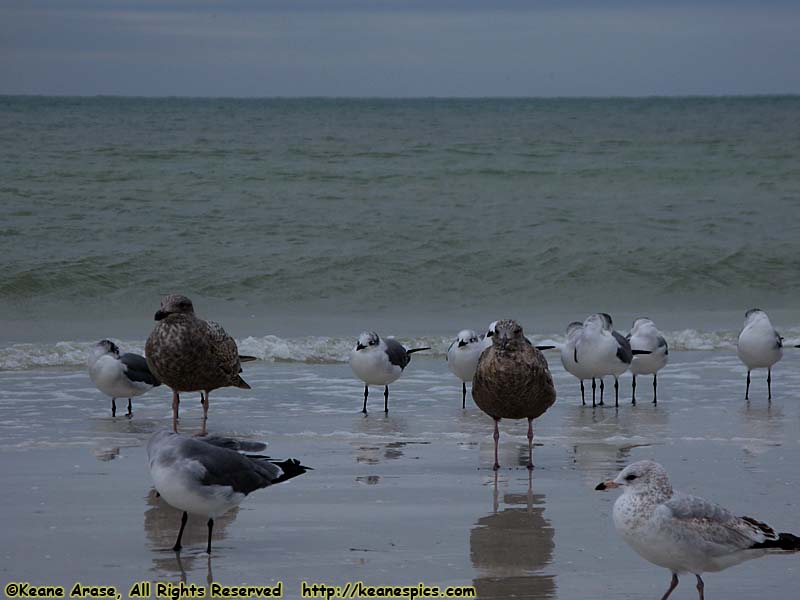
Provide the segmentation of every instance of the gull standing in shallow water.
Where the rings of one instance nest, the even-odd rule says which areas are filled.
[[[235,341],[218,323],[201,319],[196,316],[190,299],[182,295],[169,295],[162,300],[160,309],[155,314],[156,325],[147,340],[145,348],[147,364],[155,376],[173,390],[173,431],[177,432],[179,392],[199,391],[204,393],[202,429],[201,434],[205,435],[210,391],[227,386],[250,389],[249,385],[241,377],[241,364]]]
[[[760,309],[754,308],[746,312],[744,326],[738,338],[737,351],[739,358],[747,366],[746,394],[744,399],[749,399],[750,371],[757,368],[767,368],[768,399],[771,399],[771,367],[781,359],[783,354],[783,339],[771,323],[766,313]]]
[[[585,405],[585,394],[584,379],[592,379],[593,399],[593,406],[595,406],[595,392],[596,388],[595,373],[584,365],[576,362],[575,357],[575,350],[577,341],[580,337],[583,329],[583,323],[575,321],[568,325],[566,331],[566,339],[563,345],[559,346],[561,362],[565,370],[580,380],[582,405]]]
[[[610,316],[605,313],[598,313],[588,316],[583,324],[583,328],[576,340],[573,355],[574,362],[583,366],[593,377],[599,377],[601,381],[601,393],[600,404],[603,405],[603,394],[604,386],[602,378],[606,375],[612,375],[615,380],[615,406],[618,406],[618,377],[627,370],[632,360],[634,353],[628,340],[612,328],[613,324]],[[637,351],[636,354],[648,354],[648,351]],[[593,399],[595,387],[593,380]]]
[[[632,404],[636,403],[635,393],[636,389],[636,375],[653,374],[653,404],[657,404],[657,372],[667,364],[669,351],[667,342],[656,327],[652,320],[645,318],[640,318],[634,321],[632,329],[627,337],[631,347],[644,350],[649,350],[651,354],[638,354],[633,357],[630,368],[633,375],[632,384]]]
[[[466,389],[466,382],[472,382],[479,358],[484,348],[478,335],[474,330],[463,330],[459,332],[456,340],[452,342],[447,352],[446,357],[450,369],[462,382],[462,409],[465,409]]]
[[[499,422],[501,418],[515,419],[528,418],[528,439],[529,469],[533,469],[532,456],[533,430],[532,421],[543,414],[556,401],[556,393],[546,359],[525,337],[521,326],[513,320],[497,321],[492,338],[492,346],[481,354],[473,382],[473,399],[480,409],[494,419],[494,470],[499,469],[498,453],[499,433]]]
[[[385,385],[384,396],[385,404],[384,411],[388,414],[388,385],[398,379],[410,361],[412,353],[431,349],[427,347],[407,349],[393,338],[382,339],[376,332],[364,332],[360,334],[356,345],[352,351],[349,363],[355,375],[365,383],[363,413],[367,414],[368,385]]]
[[[600,490],[623,487],[623,494],[614,502],[613,519],[616,528],[626,542],[647,561],[672,571],[671,584],[661,600],[666,600],[678,584],[678,575],[684,573],[695,574],[700,600],[704,599],[704,584],[700,574],[708,571],[715,572],[771,552],[800,552],[800,538],[788,533],[777,533],[769,526],[748,516],[738,517],[718,505],[697,497],[674,492],[665,469],[658,463],[646,460],[634,463],[624,468],[615,479],[599,483],[595,489]]]
[[[294,459],[277,462],[263,456],[241,454],[235,450],[263,451],[265,444],[214,437],[203,439],[161,430],[152,436],[147,447],[150,474],[156,489],[166,502],[183,512],[179,534],[173,549],[176,553],[181,550],[181,540],[189,513],[201,515],[208,518],[208,534],[207,553],[211,553],[211,542],[214,519],[241,503],[247,494],[258,489],[282,482],[304,473],[309,469]]]
[[[98,389],[112,398],[112,417],[116,416],[116,405],[115,401],[117,397],[128,399],[128,409],[126,417],[132,418],[132,397],[141,395],[160,384],[157,378],[153,376],[143,356],[132,353],[126,353],[121,355],[118,346],[109,340],[102,340],[93,346],[89,353],[87,361],[90,378]]]

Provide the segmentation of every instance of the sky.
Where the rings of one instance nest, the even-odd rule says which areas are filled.
[[[137,0],[0,0],[0,94],[257,97],[291,96],[412,97],[729,95],[800,94],[800,0],[482,0]]]

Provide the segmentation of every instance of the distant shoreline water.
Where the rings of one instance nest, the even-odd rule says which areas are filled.
[[[0,199],[6,214],[0,225],[0,343],[50,343],[108,337],[137,340],[163,294],[177,290],[193,298],[200,314],[220,321],[240,337],[271,332],[285,340],[317,335],[347,336],[367,327],[417,335],[444,335],[463,326],[482,327],[495,315],[516,316],[531,330],[558,332],[563,324],[600,309],[629,317],[647,314],[668,330],[733,331],[751,306],[779,313],[789,328],[800,324],[800,160],[800,96],[493,99],[226,99],[0,96]]]

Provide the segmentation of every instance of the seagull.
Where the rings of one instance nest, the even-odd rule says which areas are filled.
[[[595,406],[595,393],[596,387],[595,374],[583,364],[579,364],[575,359],[575,352],[576,344],[581,335],[583,328],[583,323],[576,321],[569,324],[566,329],[566,340],[564,344],[559,347],[561,361],[565,370],[580,380],[580,384],[582,403],[585,406],[585,396],[584,379],[592,379],[593,401],[593,406]]]
[[[365,331],[361,333],[350,357],[350,365],[355,375],[365,383],[363,413],[367,414],[368,385],[384,385],[385,413],[388,413],[388,385],[398,379],[410,361],[412,353],[431,349],[426,347],[407,349],[393,338],[382,339],[377,333]]]
[[[666,600],[678,584],[678,575],[684,573],[695,574],[700,600],[704,599],[704,585],[701,574],[707,571],[715,572],[768,553],[800,551],[800,538],[788,533],[777,533],[768,525],[748,516],[738,517],[724,508],[701,498],[674,492],[665,469],[657,463],[645,459],[627,466],[613,479],[598,484],[595,489],[600,490],[622,487],[624,493],[614,502],[613,518],[616,529],[633,549],[649,562],[670,570],[672,574],[670,586],[661,600]]]
[[[227,386],[250,389],[249,385],[240,377],[241,365],[236,343],[217,322],[203,320],[195,316],[193,305],[190,299],[183,295],[173,294],[165,297],[155,315],[156,325],[147,340],[145,348],[147,364],[155,376],[173,390],[173,431],[177,432],[179,392],[200,391],[203,404],[203,418],[201,435],[205,435],[210,391]]]
[[[98,389],[112,398],[112,417],[116,417],[116,398],[128,397],[128,411],[125,417],[132,418],[132,413],[131,397],[141,395],[160,384],[157,378],[153,376],[143,356],[132,353],[127,353],[120,355],[119,347],[110,340],[104,339],[93,346],[88,355],[87,363],[91,380]]]
[[[182,549],[181,540],[189,512],[208,517],[208,540],[206,552],[210,554],[214,519],[240,504],[246,495],[255,490],[285,481],[306,472],[309,468],[302,465],[296,460],[274,461],[265,456],[240,454],[237,450],[260,451],[266,448],[264,444],[215,437],[198,438],[167,431],[159,431],[152,436],[147,447],[150,474],[156,489],[166,502],[183,512],[178,538],[172,549],[177,553]]]
[[[669,351],[667,342],[650,318],[639,318],[634,321],[632,329],[626,337],[632,347],[650,351],[650,354],[640,354],[633,356],[630,368],[633,375],[632,386],[632,404],[636,403],[635,395],[637,375],[653,374],[653,404],[657,404],[657,372],[667,364]]]
[[[486,349],[492,346],[492,338],[495,332],[495,328],[497,324],[497,321],[494,321],[489,324],[486,334],[485,333],[481,340],[482,349]]]
[[[472,382],[480,355],[484,349],[482,342],[475,331],[466,329],[459,332],[456,340],[449,346],[446,356],[450,370],[462,381],[462,409],[465,408],[466,396],[466,381]]]
[[[484,412],[494,419],[494,470],[499,469],[498,453],[499,423],[501,418],[517,419],[528,418],[528,431],[529,469],[533,469],[532,456],[533,429],[532,421],[543,414],[556,401],[556,393],[546,359],[524,336],[522,327],[514,320],[497,321],[492,338],[493,345],[481,354],[473,381],[472,391],[475,403]]]
[[[747,374],[746,392],[745,399],[749,399],[750,371],[756,368],[767,368],[768,399],[771,400],[771,367],[781,359],[783,354],[783,339],[778,332],[772,325],[766,313],[760,309],[754,308],[746,311],[744,327],[739,335],[737,347],[738,356],[748,369]]]
[[[583,324],[583,328],[577,336],[573,353],[574,362],[583,365],[587,373],[591,373],[593,378],[598,377],[601,381],[601,394],[600,405],[604,405],[603,394],[604,387],[602,378],[606,375],[612,375],[615,380],[615,406],[618,406],[618,377],[628,369],[634,354],[648,354],[649,350],[633,352],[629,343],[620,333],[612,329],[613,325],[611,317],[605,313],[596,313],[587,317]],[[595,387],[593,381],[593,396]]]

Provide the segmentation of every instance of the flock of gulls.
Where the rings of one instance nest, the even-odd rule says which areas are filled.
[[[255,358],[239,355],[235,341],[219,324],[196,317],[191,299],[178,294],[164,297],[145,347],[145,356],[121,352],[113,342],[104,339],[94,346],[88,358],[89,374],[96,387],[112,398],[112,416],[116,415],[116,398],[128,398],[127,417],[132,417],[131,398],[162,384],[172,389],[173,428],[153,435],[147,447],[150,472],[156,490],[166,502],[183,511],[179,534],[173,550],[180,551],[182,535],[189,513],[209,518],[207,550],[210,554],[214,519],[239,504],[250,492],[297,477],[310,469],[294,459],[278,461],[260,454],[266,445],[206,434],[210,392],[223,387],[251,388],[242,377],[242,363]],[[596,381],[600,379],[600,405],[604,404],[604,377],[614,377],[615,405],[619,404],[619,376],[630,368],[633,375],[632,404],[636,402],[636,375],[653,375],[653,402],[657,403],[657,374],[668,362],[668,344],[650,318],[637,319],[627,337],[614,330],[611,316],[599,312],[567,326],[565,342],[554,346],[535,346],[525,337],[522,327],[514,320],[494,321],[482,337],[472,330],[462,330],[446,352],[449,368],[462,383],[462,408],[466,407],[467,383],[471,383],[474,403],[494,420],[494,470],[498,469],[499,420],[504,419],[528,419],[528,468],[532,470],[533,422],[556,402],[556,390],[543,350],[558,349],[564,369],[580,381],[582,404],[586,403],[584,381],[592,380],[592,405],[596,407]],[[600,483],[596,489],[622,488],[623,492],[613,506],[613,522],[625,541],[646,560],[670,570],[672,578],[663,600],[677,587],[679,573],[695,574],[699,599],[705,598],[701,573],[720,570],[770,552],[800,552],[800,538],[788,533],[776,533],[771,527],[750,517],[739,517],[704,499],[674,492],[664,467],[651,461],[640,461],[626,467],[614,479]],[[398,379],[411,361],[412,354],[429,348],[406,348],[393,338],[383,338],[374,332],[361,333],[349,359],[353,372],[365,385],[362,411],[366,416],[369,385],[384,387],[384,413],[388,413],[389,385]],[[749,398],[750,371],[767,368],[768,395],[771,399],[771,367],[782,358],[783,340],[763,310],[748,310],[738,341],[738,355],[748,369],[745,398]],[[193,436],[177,433],[181,392],[199,392],[203,409],[202,432]]]

